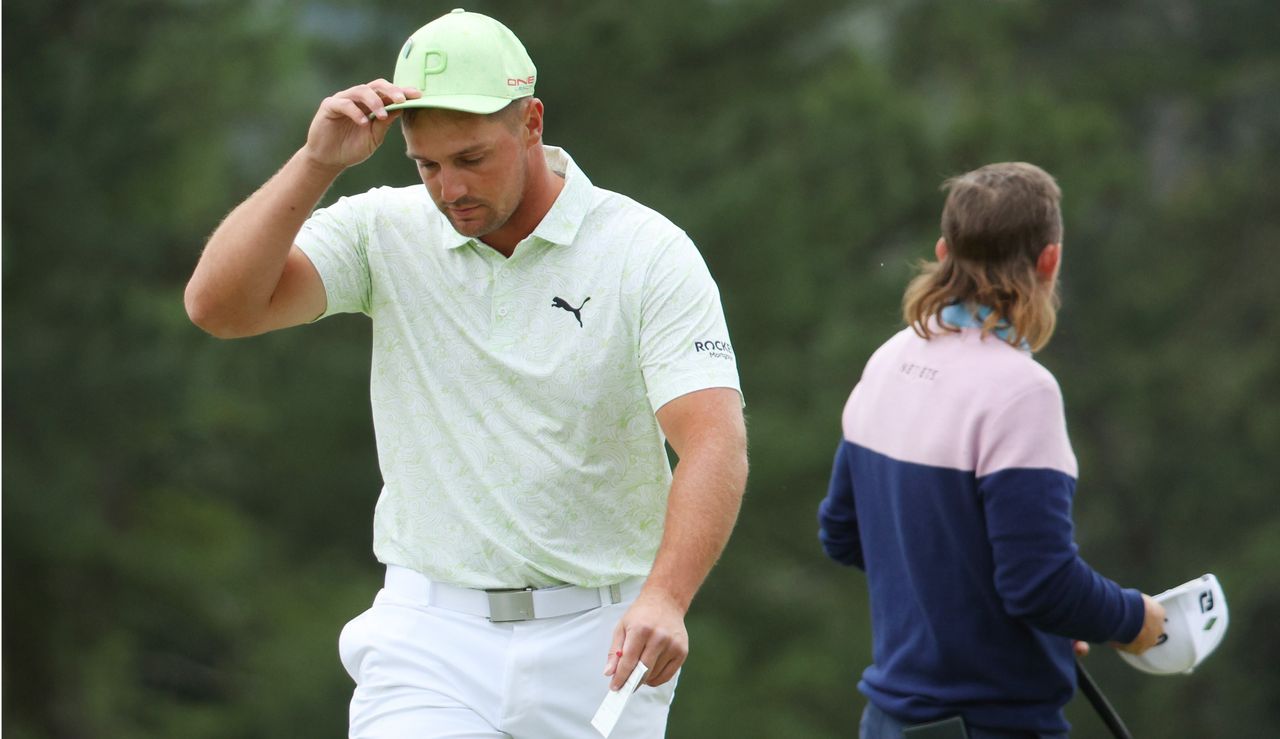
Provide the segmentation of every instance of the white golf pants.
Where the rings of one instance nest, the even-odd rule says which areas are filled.
[[[602,675],[615,626],[631,603],[627,601],[568,616],[501,623],[423,603],[411,594],[384,588],[378,593],[371,608],[345,625],[338,643],[343,666],[357,683],[350,706],[350,738],[362,739],[600,739],[590,721],[608,691],[609,679]],[[658,687],[641,686],[631,698],[609,739],[655,739],[663,737],[676,679]]]

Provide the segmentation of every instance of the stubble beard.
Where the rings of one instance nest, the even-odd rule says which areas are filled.
[[[438,208],[459,234],[472,238],[481,238],[505,226],[523,202],[525,185],[527,177],[527,168],[522,161],[517,181],[519,189],[514,205],[507,212],[499,212],[489,203],[483,201],[466,199],[450,204],[437,203]],[[464,207],[479,206],[481,215],[489,216],[481,220],[470,220],[464,223],[457,220],[449,207]]]
[[[480,238],[502,227],[509,218],[509,214],[503,216],[495,213],[491,207],[485,203],[477,202],[469,204],[463,204],[462,207],[479,206],[481,215],[488,214],[487,218],[477,220],[473,217],[466,220],[460,220],[449,210],[450,206],[440,205],[438,207],[458,233],[471,238]]]

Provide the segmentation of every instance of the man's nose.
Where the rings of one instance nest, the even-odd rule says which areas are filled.
[[[447,203],[451,203],[456,202],[465,196],[467,190],[463,177],[455,170],[442,168],[440,172],[441,199]]]

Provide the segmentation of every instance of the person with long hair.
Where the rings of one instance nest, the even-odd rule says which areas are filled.
[[[873,353],[843,410],[842,433],[827,494],[819,508],[820,544],[831,559],[865,570],[871,605],[873,660],[857,686],[868,699],[861,726],[862,739],[909,736],[929,725],[938,737],[1064,737],[1069,728],[1061,710],[1075,692],[1074,656],[1095,641],[1139,654],[1156,643],[1163,630],[1163,607],[1138,590],[1125,589],[1093,570],[1077,553],[1071,512],[1078,467],[1068,439],[1061,391],[1052,374],[1031,356],[1047,344],[1055,328],[1063,234],[1059,187],[1049,174],[1031,163],[995,163],[948,180],[935,261],[923,264],[904,292],[904,328]]]

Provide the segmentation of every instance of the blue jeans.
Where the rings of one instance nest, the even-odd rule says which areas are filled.
[[[902,739],[902,730],[911,726],[882,711],[872,703],[868,702],[862,716],[859,735],[860,739]],[[972,727],[967,727],[968,739],[1068,739],[1068,733],[1044,733],[990,730]]]

